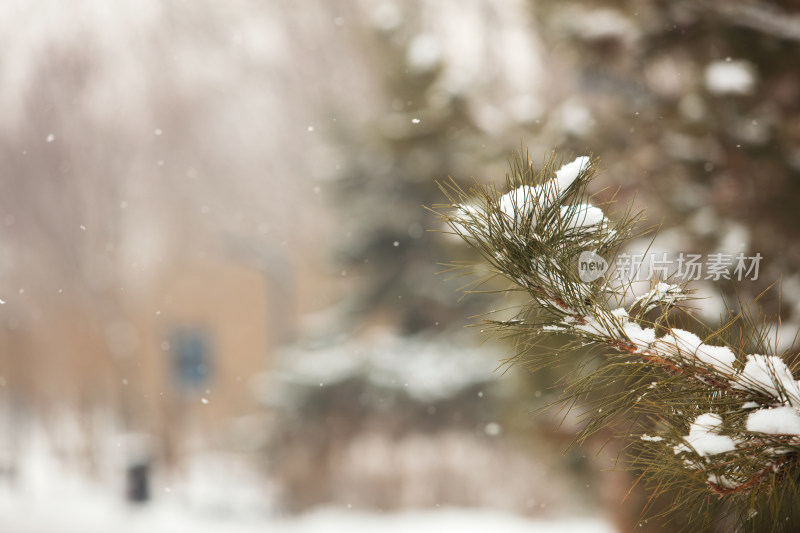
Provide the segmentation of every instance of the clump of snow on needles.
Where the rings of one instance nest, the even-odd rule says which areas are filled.
[[[607,222],[607,220],[602,210],[589,204],[581,204],[572,206],[562,206],[561,213],[565,223],[565,227],[573,229],[585,228],[589,228],[597,226]]]
[[[587,156],[582,156],[577,158],[573,161],[564,165],[556,172],[555,183],[559,193],[562,193],[575,181],[582,171],[588,168],[590,164],[590,158]]]
[[[605,337],[617,338],[619,328],[625,328],[629,323],[629,316],[627,310],[623,308],[618,308],[611,311],[601,321],[593,316],[589,315],[583,317],[584,324],[574,324],[570,322],[564,322],[566,325],[571,326],[575,330],[598,336]]]
[[[744,369],[737,377],[734,386],[741,390],[753,390],[768,395],[781,401],[788,401],[792,406],[800,408],[800,388],[794,379],[791,372],[783,360],[777,356],[755,355],[748,355]]]
[[[723,475],[718,475],[714,473],[710,473],[708,476],[708,481],[720,487],[730,489],[738,488],[741,484]]]
[[[662,303],[668,303],[686,299],[686,296],[681,287],[675,284],[668,284],[660,281],[656,286],[647,292],[634,298],[634,304],[639,304],[645,311],[649,310]]]
[[[643,328],[638,324],[634,322],[628,322],[623,326],[623,331],[628,339],[637,347],[637,351],[640,352],[647,350],[651,344],[655,341],[655,330],[652,328]]]
[[[676,339],[670,334],[665,334],[654,342],[650,347],[650,351],[663,357],[670,358],[679,356],[679,352],[676,343]]]
[[[788,406],[783,406],[771,409],[760,409],[749,414],[746,423],[746,429],[749,431],[780,435],[800,435],[800,415],[795,408]]]
[[[659,436],[652,436],[647,434],[643,434],[638,438],[643,441],[655,442],[659,442],[663,440],[663,438]]]
[[[733,364],[736,359],[735,354],[727,347],[702,344],[696,350],[695,355],[698,360],[710,366],[723,373],[733,373]]]
[[[629,318],[629,314],[627,310],[623,307],[619,307],[611,311],[611,315],[617,319],[621,321],[626,322]]]
[[[574,330],[580,331],[586,333],[603,337],[613,336],[613,331],[608,327],[612,324],[605,324],[591,316],[585,316],[584,319],[585,323],[581,324],[573,325]]]
[[[702,343],[698,336],[688,331],[676,328],[672,328],[671,333],[675,341],[675,345],[682,354],[694,354],[696,350]]]
[[[446,224],[451,231],[446,231],[445,234],[457,239],[466,238],[485,229],[486,223],[483,209],[469,204],[463,204],[457,206],[453,217],[447,220]]]
[[[693,358],[725,375],[732,375],[734,371],[733,365],[736,359],[735,354],[727,347],[704,344],[698,336],[688,331],[676,328],[671,329],[668,333],[657,339],[653,328],[643,328],[638,323],[630,321],[628,313],[623,307],[610,312],[606,320],[600,320],[590,315],[583,317],[584,323],[579,325],[564,323],[575,330],[594,335],[629,341],[635,345],[638,353],[649,351],[662,357],[671,358]],[[658,298],[672,298],[674,290],[680,290],[676,285],[661,284],[645,295],[639,297],[637,301],[643,300],[647,303],[656,303]],[[762,388],[769,386],[770,391],[775,392],[775,388],[768,379],[768,375],[763,373],[760,368],[750,368],[747,373],[743,372],[741,376],[751,376],[750,380]],[[789,396],[790,400],[796,398],[800,407],[800,391],[786,368],[783,389],[792,392]]]
[[[689,446],[701,456],[706,456],[729,452],[735,449],[736,445],[734,441],[731,437],[719,434],[722,424],[722,419],[720,415],[713,413],[706,413],[697,417],[690,427],[689,434],[683,438]],[[686,445],[679,445],[674,448],[675,453],[689,450]]]
[[[522,185],[500,197],[499,202],[500,210],[511,219],[532,216],[535,224],[534,210],[537,205],[541,210],[546,208],[561,197],[579,176],[581,172],[588,168],[591,162],[589,156],[582,156],[562,166],[555,174],[555,178],[534,187]],[[565,206],[561,208],[568,227],[577,228],[594,226],[603,223],[606,219],[601,209],[594,207],[589,204],[581,204],[576,206]]]
[[[653,351],[664,357],[683,357],[693,358],[723,374],[733,374],[733,364],[736,359],[735,354],[727,347],[704,344],[697,335],[681,329],[675,328],[652,344]]]
[[[509,217],[513,219],[519,216],[526,216],[532,211],[537,202],[537,193],[531,186],[523,185],[505,194],[500,198],[499,203],[500,210]]]

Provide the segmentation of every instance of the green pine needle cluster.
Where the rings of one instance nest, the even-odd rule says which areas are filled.
[[[730,313],[719,328],[708,328],[686,310],[692,293],[680,284],[654,278],[650,293],[635,295],[631,283],[608,274],[593,280],[581,279],[578,259],[587,252],[611,262],[626,242],[653,228],[637,233],[644,214],[628,206],[613,213],[613,202],[597,204],[587,189],[598,169],[598,159],[587,156],[565,164],[565,159],[552,154],[536,169],[526,151],[512,155],[504,186],[477,184],[466,190],[451,180],[439,186],[449,202],[433,207],[452,232],[481,254],[484,264],[449,264],[448,271],[471,277],[463,289],[466,293],[499,292],[520,295],[522,303],[511,318],[484,317],[481,327],[514,339],[515,353],[507,361],[534,369],[571,365],[562,388],[561,403],[581,410],[583,423],[577,445],[601,430],[614,428],[626,442],[628,465],[651,493],[651,502],[668,498],[667,511],[649,506],[642,519],[673,518],[677,512],[700,528],[722,521],[744,531],[792,531],[799,523],[796,508],[800,478],[800,432],[769,428],[773,420],[800,422],[800,387],[782,358],[759,354],[774,354],[766,333],[766,322],[747,312]],[[494,281],[505,280],[499,289]]]

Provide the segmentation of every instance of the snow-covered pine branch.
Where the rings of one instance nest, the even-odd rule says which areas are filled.
[[[452,231],[481,253],[494,273],[511,281],[531,298],[529,304],[512,320],[490,321],[491,325],[531,337],[568,336],[574,340],[566,346],[599,348],[606,353],[607,368],[596,373],[605,379],[624,364],[619,380],[633,366],[639,368],[643,379],[626,378],[627,390],[618,393],[625,401],[598,400],[600,406],[587,428],[621,417],[648,415],[643,430],[661,425],[659,435],[641,434],[643,446],[656,447],[641,454],[649,460],[639,466],[657,478],[675,477],[676,472],[663,470],[662,461],[705,481],[709,494],[736,497],[769,493],[778,481],[797,475],[800,446],[800,384],[780,356],[744,352],[744,344],[735,346],[724,341],[721,329],[702,339],[694,333],[670,325],[669,312],[690,297],[682,286],[653,278],[651,290],[635,296],[630,282],[602,275],[582,279],[575,261],[583,253],[604,260],[613,256],[630,237],[642,213],[623,212],[613,224],[601,205],[594,205],[586,190],[598,163],[585,155],[561,166],[552,157],[537,174],[527,158],[520,155],[513,157],[504,194],[493,187],[476,187],[467,192],[452,183],[441,187],[451,202],[438,211]],[[591,374],[574,386],[569,397],[582,397],[601,381]],[[739,499],[743,520],[762,510],[757,497]],[[528,352],[527,357],[540,359],[539,366],[548,365],[547,357]],[[663,427],[664,420],[672,421],[672,426]]]

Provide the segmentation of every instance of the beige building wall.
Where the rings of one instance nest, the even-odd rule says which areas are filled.
[[[192,445],[220,449],[235,449],[239,444],[232,429],[237,420],[263,411],[252,392],[252,376],[268,370],[276,336],[273,307],[286,304],[273,300],[275,282],[260,269],[224,257],[170,265],[143,293],[120,298],[110,306],[88,306],[78,298],[59,298],[31,295],[39,305],[10,320],[18,326],[0,331],[0,398],[7,407],[20,408],[29,413],[40,412],[47,427],[60,412],[72,412],[88,423],[97,411],[111,414],[117,432],[151,435],[156,457],[172,462],[191,441]],[[182,384],[176,368],[177,332],[197,332],[206,342],[208,377],[191,386]],[[0,312],[16,313],[10,305]]]

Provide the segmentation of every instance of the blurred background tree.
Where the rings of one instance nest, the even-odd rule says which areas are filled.
[[[559,110],[561,117],[581,117],[571,133],[555,141],[563,149],[588,147],[602,158],[608,185],[621,188],[623,200],[636,194],[651,207],[651,219],[665,226],[655,250],[671,252],[759,252],[766,258],[758,282],[740,289],[750,299],[782,276],[787,305],[782,312],[788,330],[796,329],[797,313],[791,309],[797,299],[798,248],[793,206],[798,196],[797,131],[800,80],[793,66],[799,53],[798,16],[788,3],[736,2],[719,5],[713,2],[540,2],[532,3],[539,35],[552,49],[563,77],[570,79],[569,97]],[[762,302],[768,312],[777,312],[777,290]],[[708,315],[712,319],[720,307],[709,302]],[[701,293],[710,294],[708,286],[700,283]]]
[[[475,352],[481,337],[462,332],[468,317],[485,312],[485,301],[456,293],[465,280],[435,274],[445,269],[443,262],[474,257],[459,241],[438,231],[446,229],[427,207],[442,200],[437,183],[450,175],[464,185],[504,169],[510,148],[519,143],[520,125],[492,107],[507,105],[486,91],[516,75],[516,64],[501,69],[494,63],[506,61],[503,50],[491,50],[491,36],[503,31],[473,17],[479,12],[508,17],[503,9],[485,6],[457,14],[477,32],[476,64],[465,64],[462,49],[446,50],[450,44],[436,32],[443,23],[440,10],[384,3],[361,14],[342,17],[358,37],[370,85],[376,92],[375,113],[362,123],[352,120],[335,99],[330,103],[335,122],[321,132],[331,138],[337,167],[320,185],[337,222],[337,238],[331,241],[330,275],[341,277],[341,301],[310,321],[300,345],[282,354],[278,383],[269,385],[266,403],[276,408],[275,440],[267,449],[274,474],[284,482],[285,503],[296,510],[331,501],[383,509],[401,506],[492,505],[533,514],[556,512],[592,501],[585,488],[583,462],[571,453],[574,469],[563,472],[564,489],[580,495],[567,500],[541,490],[531,481],[544,475],[526,456],[533,449],[550,458],[557,471],[560,451],[534,430],[529,414],[537,402],[520,375],[499,380],[493,371],[503,357],[499,351],[492,358]],[[392,463],[420,461],[418,468],[373,470],[348,462],[349,455],[367,445]],[[470,449],[486,465],[479,472],[450,457],[459,448]],[[489,144],[475,112],[492,116],[495,139]],[[314,373],[296,361],[312,358],[316,363]],[[453,79],[474,75],[474,85]],[[508,484],[515,469],[524,473]],[[434,482],[423,471],[436,471]]]

